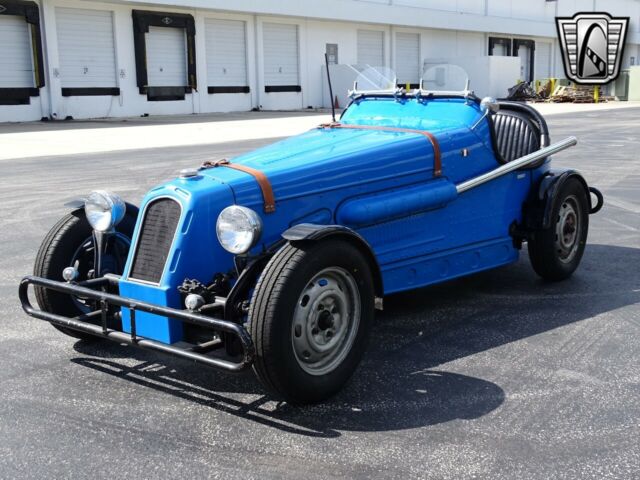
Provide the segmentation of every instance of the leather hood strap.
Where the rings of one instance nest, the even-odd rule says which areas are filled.
[[[225,159],[221,160],[213,161],[214,162],[208,161],[203,164],[203,168],[218,167],[225,167],[237,170],[252,175],[257,182],[261,190],[264,204],[263,205],[265,213],[272,213],[276,211],[275,202],[275,198],[272,187],[268,178],[262,171],[249,167],[245,165],[232,163]]]
[[[371,130],[395,132],[411,133],[423,135],[432,145],[434,153],[434,176],[438,177],[442,174],[441,151],[438,141],[434,135],[428,131],[422,130],[385,126],[362,125],[352,124],[343,124],[335,122],[335,123],[320,124],[319,128],[339,128],[348,129]]]

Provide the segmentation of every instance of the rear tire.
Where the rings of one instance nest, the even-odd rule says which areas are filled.
[[[551,218],[551,225],[547,228],[536,231],[528,241],[528,251],[532,266],[538,275],[548,281],[559,281],[570,277],[577,268],[583,255],[587,239],[589,220],[589,203],[588,194],[580,181],[572,177],[562,187],[552,207]]]
[[[83,209],[78,209],[66,215],[52,227],[44,239],[37,254],[34,269],[34,275],[52,280],[61,281],[64,268],[71,266],[80,249],[92,236],[92,229],[87,220]],[[47,312],[68,317],[74,317],[84,313],[77,301],[70,295],[48,289],[35,287],[35,296],[40,309]],[[130,241],[136,219],[131,215],[126,215],[118,227],[118,231]],[[72,337],[84,340],[97,340],[99,337],[51,324],[52,326],[63,333]],[[79,280],[86,280],[86,270],[93,267],[92,262],[91,265],[81,265]]]
[[[285,246],[275,254],[265,268],[254,291],[249,314],[250,331],[256,350],[254,370],[261,381],[276,396],[294,404],[308,404],[322,401],[339,391],[353,374],[364,352],[369,331],[374,315],[374,286],[371,268],[363,254],[353,244],[337,239],[330,239],[324,241]]]

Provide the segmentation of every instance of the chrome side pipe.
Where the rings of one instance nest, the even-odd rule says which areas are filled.
[[[510,162],[486,173],[463,182],[456,185],[457,194],[460,194],[520,168],[530,165],[544,158],[576,145],[577,143],[577,138],[572,136],[561,141],[540,149],[537,151]]]

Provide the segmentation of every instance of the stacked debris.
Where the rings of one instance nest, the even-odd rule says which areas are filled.
[[[557,86],[548,101],[556,103],[604,103],[617,100],[614,96],[603,95],[599,87],[595,86],[573,84],[569,86]]]
[[[521,82],[508,89],[507,100],[516,101],[542,101],[543,99],[528,82]]]
[[[586,85],[571,85],[569,86],[557,86],[553,93],[551,95],[549,101],[556,103],[595,103],[594,94],[594,87]]]
[[[553,82],[550,80],[548,80],[543,83],[540,86],[538,90],[538,95],[544,99],[548,99],[552,92],[551,91],[553,86]]]
[[[573,84],[556,86],[552,91],[553,82],[548,80],[535,89],[528,82],[520,82],[509,89],[506,99],[514,101],[535,102],[570,103],[592,103],[614,101],[616,97],[608,96],[604,96],[598,87],[594,86]]]

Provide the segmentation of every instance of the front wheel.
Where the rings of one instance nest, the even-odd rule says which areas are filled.
[[[369,329],[374,315],[374,288],[371,268],[363,254],[353,244],[337,239],[332,239],[314,243],[305,243],[296,246],[286,245],[272,258],[259,279],[252,300],[249,314],[250,330],[256,349],[255,371],[264,385],[279,397],[293,404],[315,403],[326,399],[341,389],[354,372],[364,352]]]
[[[531,262],[534,269],[542,278],[552,281],[557,281],[565,279],[572,275],[580,263],[586,244],[589,220],[589,204],[588,195],[581,182],[575,179],[569,179],[562,187],[552,207],[551,216],[552,220],[548,228],[536,231],[528,242],[528,249]]]
[[[49,232],[43,241],[38,252],[34,267],[34,275],[53,280],[61,281],[64,268],[72,266],[76,268],[79,274],[77,281],[84,281],[90,277],[94,264],[94,254],[95,246],[92,234],[93,230],[86,218],[84,210],[78,209],[64,216]],[[127,213],[119,225],[115,234],[110,239],[107,245],[107,251],[103,258],[103,266],[108,271],[115,274],[121,274],[126,260],[135,223],[135,215]],[[39,307],[44,311],[68,317],[74,317],[90,312],[93,308],[86,300],[53,290],[36,287],[35,294]],[[92,335],[59,326],[52,325],[66,335],[85,340],[92,340],[98,338]]]

